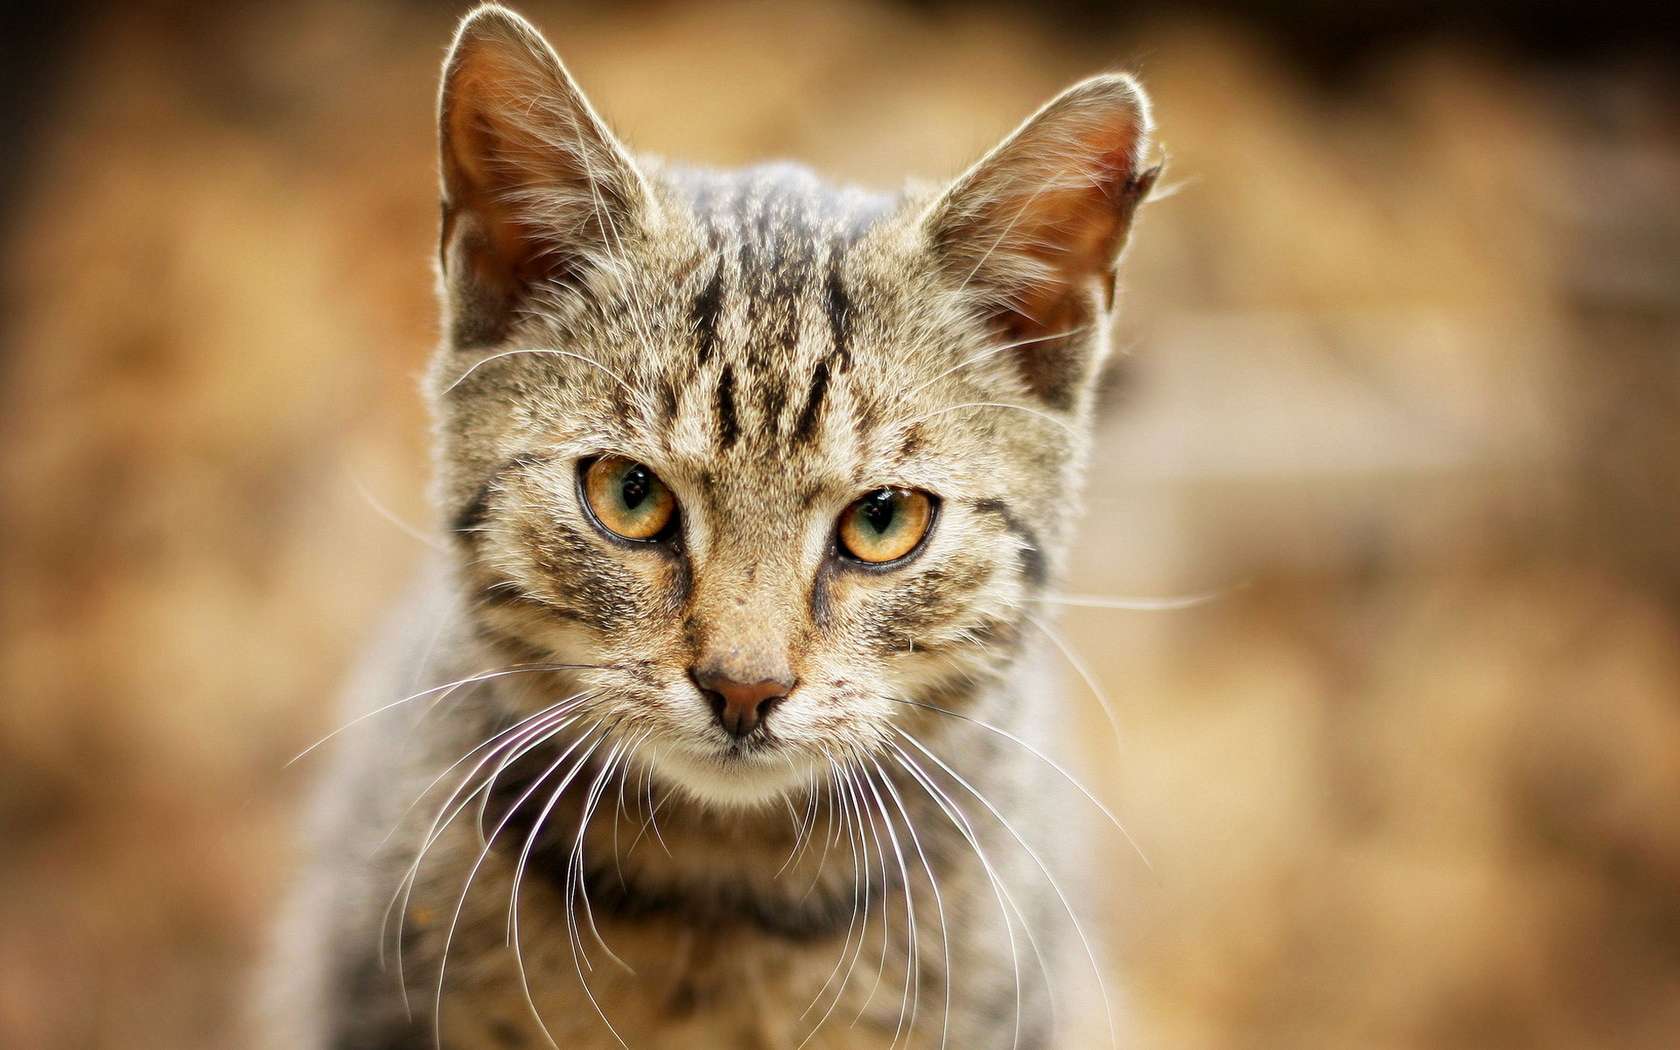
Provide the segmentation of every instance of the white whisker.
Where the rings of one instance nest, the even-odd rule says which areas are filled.
[[[855,1027],[869,1007],[878,991],[883,978],[890,940],[890,910],[887,906],[886,897],[890,884],[886,852],[880,837],[876,813],[869,808],[858,779],[858,770],[850,771],[849,777],[858,796],[860,810],[867,818],[867,829],[880,862],[881,884],[881,952],[875,980],[851,1024]]]
[[[1103,1002],[1112,1047],[1118,1048],[1118,1035],[1101,965],[1087,935],[1063,889],[1037,851],[1016,829],[988,798],[952,767],[905,730],[898,728],[897,732],[909,743],[936,764],[978,801],[1022,848],[1044,876],[1059,900],[1083,948],[1097,984],[1099,995]]]
[[[940,926],[943,955],[942,983],[944,987],[943,1025],[940,1045],[943,1049],[948,1041],[951,997],[950,948],[948,930],[943,899],[937,878],[923,848],[913,820],[897,788],[876,759],[870,760],[877,770],[881,784],[885,787],[904,819],[904,823],[928,880],[935,900]]]
[[[497,361],[512,357],[528,355],[537,356],[554,356],[579,361],[597,369],[614,379],[626,391],[634,398],[637,393],[621,375],[590,357],[558,348],[536,347],[508,350],[489,355],[474,362],[440,393],[447,396],[480,368]]]
[[[863,781],[874,798],[888,834],[899,869],[906,913],[906,969],[900,1016],[889,1050],[896,1046],[900,1037],[908,1039],[913,1027],[919,1003],[920,967],[919,933],[916,921],[909,872],[890,812],[883,800],[873,777],[863,770]]]
[[[1085,797],[1120,833],[1137,854],[1146,868],[1153,872],[1153,866],[1141,848],[1116,815],[1088,788],[1060,764],[1040,750],[1014,734],[976,718],[927,703],[896,698],[887,698],[893,702],[923,709],[961,720],[1013,742],[1047,765]],[[894,726],[895,731],[903,733],[901,728]]]
[[[287,762],[284,766],[289,767],[341,734],[374,717],[406,704],[441,691],[452,692],[462,686],[501,678],[516,674],[573,669],[602,669],[602,665],[568,664],[538,664],[481,672],[453,682],[423,690],[364,713],[330,732],[310,745]]]
[[[903,400],[907,401],[937,381],[979,362],[1011,350],[1057,339],[1069,337],[1091,330],[1091,326],[1080,326],[1060,332],[1011,342],[993,347],[964,359],[956,364],[945,369],[911,389],[903,395]]]
[[[800,1015],[802,1020],[820,1003],[843,965],[846,973],[836,988],[831,1002],[796,1049],[802,1050],[826,1023],[844,997],[866,941],[870,906],[870,883],[868,842],[862,831],[862,816],[849,770],[831,760],[831,772],[838,791],[853,861],[853,914],[836,966],[811,1002]],[[858,928],[858,940],[854,950],[850,942],[853,926]]]
[[[1189,595],[1158,598],[1130,598],[1075,594],[1046,595],[1039,599],[1047,604],[1073,607],[1145,612],[1158,611],[1174,611],[1196,607],[1215,601],[1229,593],[1230,589]]]
[[[822,785],[823,799],[823,814],[822,819],[825,830],[822,836],[823,844],[812,879],[800,899],[801,903],[807,900],[819,884],[826,871],[826,863],[836,839],[837,829],[835,813],[835,794],[832,772]],[[826,762],[832,765],[832,759],[825,750],[823,756]]]
[[[387,905],[380,927],[382,932],[390,923],[394,912],[397,916],[396,935],[396,959],[399,983],[406,1011],[408,1005],[406,978],[404,974],[404,926],[418,875],[426,855],[447,828],[480,792],[489,792],[499,776],[509,765],[562,732],[579,719],[566,714],[577,705],[564,702],[549,716],[540,713],[499,734],[486,744],[494,744],[444,802],[422,839],[414,860],[407,869]],[[496,752],[506,747],[506,751],[493,774],[464,796],[460,794]],[[384,938],[380,940],[382,960]]]
[[[1123,737],[1118,717],[1112,702],[1084,661],[1060,635],[1042,621],[1028,613],[1022,612],[1023,618],[1045,635],[1056,647],[1082,680],[1099,704],[1109,724],[1117,745],[1123,744]]]
[[[1044,411],[1020,404],[1005,402],[968,402],[961,404],[946,406],[913,418],[908,424],[921,422],[952,412],[975,408],[990,408],[1017,411],[1052,424],[1076,439],[1082,438],[1081,432],[1067,422]]]
[[[1014,985],[1014,1036],[1011,1046],[1018,1050],[1021,1031],[1023,1004],[1018,946],[1015,937],[1011,911],[1018,916],[1048,984],[1049,972],[1029,923],[979,842],[978,836],[967,817],[953,799],[941,789],[910,755],[894,742],[890,742],[896,759],[937,806],[970,847],[981,864],[998,905],[1009,947]]]
[[[473,881],[489,855],[495,838],[526,803],[548,777],[562,766],[575,749],[595,734],[593,728],[569,747],[542,773],[506,811],[468,871],[445,937],[440,958],[433,1018],[435,1039],[442,1046],[441,1006],[449,951]],[[561,794],[576,776],[605,737],[596,735],[594,742],[576,760],[555,791],[555,797]]]
[[[444,551],[449,548],[435,535],[409,522],[397,514],[376,497],[359,476],[347,465],[346,474],[357,492],[375,513],[407,536],[434,550]]]

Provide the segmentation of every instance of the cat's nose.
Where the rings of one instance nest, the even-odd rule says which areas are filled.
[[[766,717],[772,708],[790,692],[796,683],[789,679],[772,678],[750,683],[737,681],[718,671],[695,669],[691,673],[697,685],[712,707],[721,726],[734,737],[743,738],[752,732]]]

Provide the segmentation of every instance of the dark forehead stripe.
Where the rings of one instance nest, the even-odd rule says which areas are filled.
[[[850,366],[850,343],[852,320],[852,305],[837,265],[831,265],[828,272],[824,301],[830,328],[832,344],[832,355],[843,369]]]
[[[740,434],[740,429],[735,406],[733,365],[724,365],[717,386],[715,395],[716,411],[719,422],[721,447],[727,449],[736,442]]]
[[[671,183],[687,201],[719,263],[691,306],[700,368],[721,356],[736,370],[720,372],[713,401],[723,447],[728,448],[742,435],[739,416],[743,394],[753,399],[754,418],[765,420],[764,438],[786,435],[799,443],[816,437],[827,397],[839,375],[851,367],[855,309],[842,275],[842,264],[849,249],[893,208],[893,197],[833,188],[797,166],[781,164],[728,173],[678,170],[669,173]],[[830,345],[803,376],[793,353],[807,325],[827,326]],[[725,312],[748,320],[740,345],[725,345],[740,337],[723,338],[719,323]]]
[[[804,405],[797,420],[792,437],[795,443],[807,443],[814,436],[830,377],[830,366],[826,358],[817,363]]]
[[[851,366],[850,343],[852,319],[852,307],[836,261],[831,261],[824,290],[824,303],[831,339],[830,351],[815,367],[805,403],[798,418],[792,437],[796,443],[809,442],[814,436],[833,369],[846,370]]]
[[[699,364],[703,366],[710,360],[716,346],[718,321],[721,312],[723,295],[722,266],[714,266],[711,275],[692,305],[690,313],[697,339]]]
[[[723,291],[758,297],[794,296],[823,276],[830,278],[830,295],[839,290],[838,305],[844,310],[847,304],[831,264],[892,209],[893,196],[831,187],[806,170],[791,164],[776,164],[730,172],[677,169],[668,173],[672,184],[682,195],[713,248],[732,256],[737,272],[729,276]]]

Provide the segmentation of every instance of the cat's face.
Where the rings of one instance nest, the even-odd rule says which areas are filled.
[[[546,45],[517,17],[493,9],[468,19],[447,66],[443,100],[444,276],[449,333],[431,378],[441,435],[441,490],[455,525],[461,577],[479,633],[513,661],[573,663],[584,710],[692,795],[722,804],[758,803],[896,742],[894,726],[926,721],[928,705],[955,708],[1015,658],[1070,523],[1116,262],[1133,209],[1154,176],[1139,169],[1148,120],[1135,86],[1120,77],[1089,81],[1061,97],[949,190],[888,197],[837,191],[788,166],[721,175],[637,167],[595,117]]]

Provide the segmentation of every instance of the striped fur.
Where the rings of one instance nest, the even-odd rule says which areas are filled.
[[[1075,513],[1096,373],[1107,350],[1114,272],[1136,204],[1149,192],[1147,103],[1130,78],[1102,76],[1070,89],[950,187],[883,194],[835,187],[791,164],[715,173],[631,160],[530,25],[499,7],[469,15],[446,64],[441,106],[444,340],[427,383],[436,418],[438,504],[450,545],[353,691],[353,713],[392,705],[409,683],[454,685],[395,706],[340,750],[311,834],[319,849],[269,972],[271,1046],[299,1050],[681,1047],[1085,1047],[1073,1033],[1103,1011],[1073,992],[1082,963],[1043,870],[987,812],[980,794],[1044,837],[1068,821],[1044,787],[1053,776],[1010,738],[1057,724],[1057,697],[1039,663],[1031,616],[1056,575]],[[646,463],[675,491],[683,515],[676,540],[651,547],[615,542],[593,526],[579,500],[578,462],[608,452]],[[854,498],[884,485],[936,493],[937,520],[919,556],[883,572],[835,556],[835,521]],[[747,667],[779,660],[799,681],[757,734],[737,743],[720,732],[688,674],[702,657],[723,652]],[[1078,845],[1076,827],[1049,844]]]

